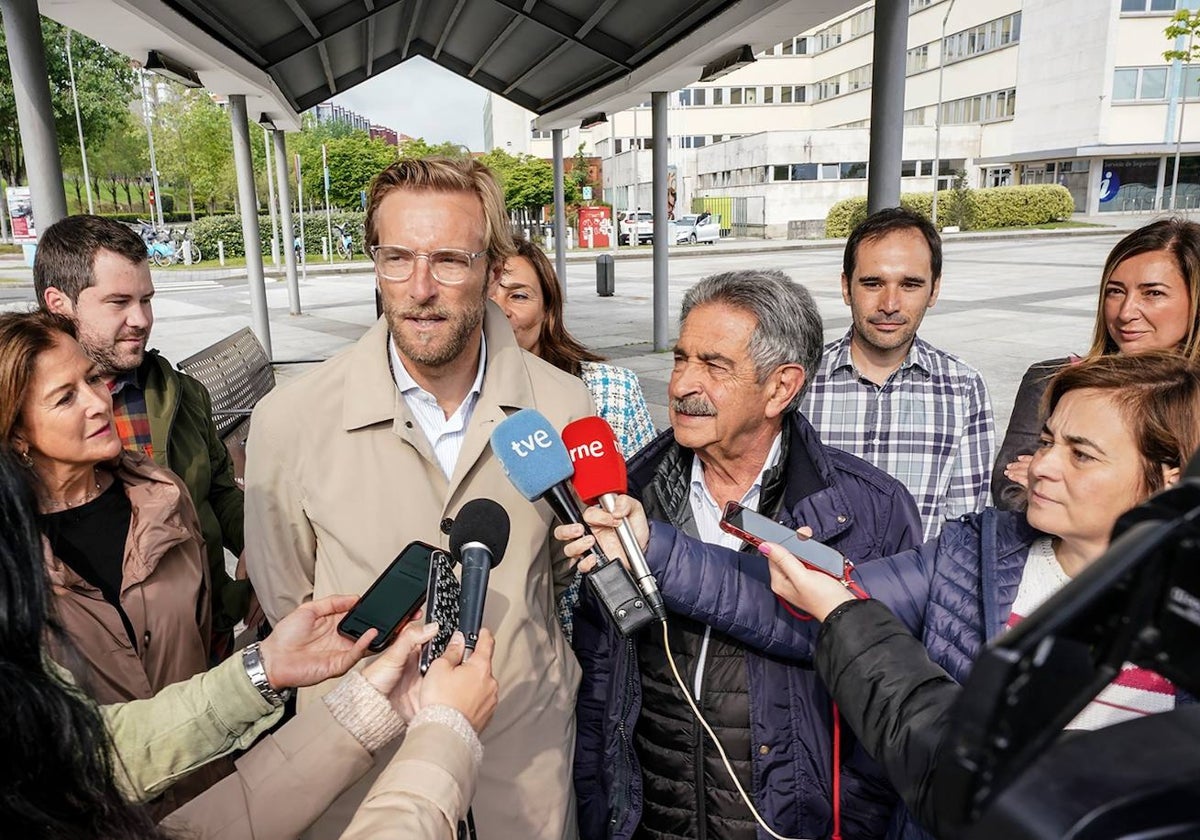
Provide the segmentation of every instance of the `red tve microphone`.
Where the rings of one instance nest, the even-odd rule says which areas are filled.
[[[626,465],[617,445],[612,429],[605,420],[595,415],[572,422],[563,429],[562,438],[574,465],[573,485],[580,498],[589,504],[598,503],[611,514],[617,495],[627,493],[627,478]],[[660,620],[665,620],[666,615],[662,597],[642,551],[630,526],[622,519],[616,530],[622,546],[629,560],[636,582],[652,612]]]

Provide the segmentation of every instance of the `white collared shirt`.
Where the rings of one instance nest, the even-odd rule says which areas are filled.
[[[743,540],[722,530],[719,524],[723,511],[723,503],[718,503],[711,494],[704,480],[702,465],[699,456],[693,456],[690,484],[690,505],[699,536],[703,542],[722,546],[736,551],[740,548]],[[757,511],[765,472],[778,464],[781,455],[782,441],[782,431],[774,439],[765,461],[754,483],[739,502],[745,507]]]
[[[446,417],[435,396],[420,386],[409,373],[400,358],[393,339],[389,333],[388,347],[393,375],[397,387],[415,421],[430,443],[440,467],[449,481],[459,456],[469,423],[481,391],[486,362],[486,340],[482,335],[476,376],[470,390],[451,417]]]

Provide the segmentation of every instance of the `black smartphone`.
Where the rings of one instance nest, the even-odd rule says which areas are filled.
[[[389,645],[397,633],[425,601],[427,584],[432,556],[438,549],[423,542],[415,541],[404,548],[401,552],[375,581],[338,625],[339,633],[356,640],[371,627],[379,631],[367,648],[373,652],[379,652]]]
[[[461,586],[453,571],[454,560],[446,551],[436,551],[430,563],[427,591],[426,623],[435,622],[439,623],[439,631],[433,639],[423,645],[419,660],[419,670],[423,676],[433,661],[443,654],[450,638],[459,625],[459,611],[461,596]]]
[[[839,552],[814,539],[805,539],[799,536],[791,529],[755,511],[746,508],[731,500],[725,507],[720,525],[723,530],[740,538],[756,547],[765,541],[779,545],[794,555],[808,567],[839,579],[843,578],[846,568],[846,560]]]

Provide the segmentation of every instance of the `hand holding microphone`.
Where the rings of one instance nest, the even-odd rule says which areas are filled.
[[[493,500],[482,498],[469,501],[460,510],[449,533],[451,553],[462,565],[462,573],[459,627],[465,638],[464,662],[469,658],[477,643],[482,623],[490,570],[500,563],[506,550],[510,532],[510,520],[506,511]]]
[[[608,527],[614,527],[636,582],[656,618],[665,621],[666,613],[657,584],[649,569],[644,553],[649,537],[648,527],[640,504],[626,496],[626,502],[618,510],[618,495],[627,492],[627,475],[625,461],[620,453],[611,427],[601,418],[593,416],[570,423],[563,431],[563,439],[574,466],[573,484],[580,497],[590,503],[598,502],[610,516],[617,513],[632,515],[641,533],[636,533],[630,525],[630,519],[623,515],[613,519]]]
[[[548,420],[534,409],[522,409],[496,426],[491,436],[492,449],[512,484],[530,503],[544,499],[561,522],[587,529],[570,483],[575,470],[563,441]],[[612,563],[599,546],[591,547],[597,558],[595,566],[587,571],[585,579],[621,635],[629,635],[651,621],[653,605],[634,582],[628,570],[620,563]]]

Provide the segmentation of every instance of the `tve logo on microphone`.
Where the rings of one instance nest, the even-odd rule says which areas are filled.
[[[523,439],[518,439],[511,441],[511,448],[516,455],[523,458],[539,449],[549,449],[553,447],[553,440],[550,434],[544,429],[538,429]]]

